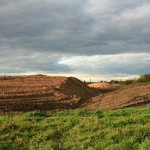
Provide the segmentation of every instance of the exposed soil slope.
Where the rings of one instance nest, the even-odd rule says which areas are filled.
[[[0,111],[27,111],[39,109],[42,110],[62,109],[65,108],[73,108],[77,105],[79,101],[83,100],[88,99],[93,96],[95,92],[91,89],[84,83],[77,79],[73,77],[64,77],[36,76],[13,76],[11,77],[0,77]]]
[[[150,104],[150,83],[143,83],[125,86],[120,86],[111,84],[103,83],[93,83],[88,86],[81,81],[73,77],[58,77],[42,76],[20,76],[4,77],[0,77],[0,112],[28,111],[37,110],[51,110],[76,108],[80,108],[97,109],[97,108],[102,109],[115,109],[129,107],[138,107],[145,106]],[[112,90],[105,90],[110,89]]]
[[[92,98],[83,105],[83,107],[93,109],[99,108],[100,109],[114,109],[130,107],[139,107],[143,106],[150,105],[150,83],[139,83],[141,84],[137,84],[125,86],[121,88],[120,89],[109,93],[103,94],[101,94],[97,96]]]

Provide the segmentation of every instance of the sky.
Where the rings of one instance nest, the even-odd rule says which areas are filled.
[[[41,74],[56,75],[75,76],[83,80],[87,80],[90,78],[95,78],[92,80],[111,79],[115,79],[132,78],[136,77],[140,74],[146,74],[150,73],[150,1],[148,0],[70,0],[5,0],[0,2],[0,75],[8,75]]]

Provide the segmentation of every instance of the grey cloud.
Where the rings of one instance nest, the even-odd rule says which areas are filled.
[[[69,72],[73,70],[68,66],[69,65],[61,64],[57,63],[59,62],[60,56],[55,54],[47,53],[41,54],[43,53],[33,53],[29,55],[28,53],[23,52],[19,52],[15,54],[11,51],[7,52],[6,54],[6,52],[1,55],[4,59],[0,59],[0,64],[1,64],[0,68],[0,72],[1,74],[10,73],[26,73],[35,72],[52,73],[60,73]],[[7,54],[7,57],[4,57],[3,56],[6,56]]]
[[[55,0],[45,0],[41,2],[40,0],[27,0],[17,1],[19,0],[11,1],[8,0],[4,3],[0,3],[0,21],[1,19],[0,28],[0,43],[2,47],[7,47],[13,50],[18,49],[26,51],[30,50],[35,51],[47,51],[51,52],[77,54],[87,55],[98,54],[102,54],[125,53],[130,52],[131,49],[135,49],[140,52],[149,52],[149,38],[150,40],[149,34],[150,30],[149,26],[150,22],[148,18],[145,18],[141,21],[134,22],[134,17],[132,21],[125,22],[128,18],[130,13],[133,14],[135,9],[137,9],[137,7],[141,7],[142,12],[142,6],[147,4],[150,8],[150,3],[147,1],[134,0],[133,2],[116,0],[112,1],[108,0],[99,2],[98,0],[95,1],[93,5],[96,5],[97,9],[100,10],[100,13],[94,11],[88,0],[79,1],[71,0],[53,1]],[[124,42],[126,44],[120,46],[111,44],[114,42],[120,43]],[[86,9],[91,9],[90,14]],[[144,46],[146,42],[147,46]],[[102,9],[100,8],[105,7]]]
[[[67,64],[59,64],[59,63],[63,56],[69,57],[74,56],[82,56],[107,55],[115,54],[142,53],[150,53],[150,28],[149,26],[150,22],[149,18],[150,12],[150,4],[149,0],[126,0],[122,1],[118,0],[76,0],[22,0],[6,0],[4,1],[0,1],[0,60],[0,72],[18,72],[37,71],[39,70],[44,72],[51,70],[51,72],[71,72],[76,70]],[[113,65],[114,71],[130,73],[138,72],[139,68],[135,66],[133,70],[127,69],[129,65],[126,61],[126,68],[119,67],[115,68]],[[148,69],[149,64],[147,60],[143,65],[140,70],[144,72]],[[107,65],[103,71],[110,69]],[[37,54],[41,54],[36,57],[31,57]],[[109,62],[114,63],[109,60]],[[135,65],[136,61],[134,61]]]
[[[60,61],[61,63],[69,66],[74,70],[78,70],[78,72],[88,74],[94,75],[103,74],[143,74],[150,73],[150,64],[149,66],[150,58],[150,54],[148,53],[139,53],[135,54],[134,53],[130,54],[123,54],[107,55],[103,55],[87,56],[81,57],[83,56],[73,57],[68,57],[64,58]]]
[[[0,18],[1,22],[0,27],[0,37],[1,41],[1,45],[9,45],[11,49],[15,44],[15,49],[26,50],[44,51],[67,52],[71,53],[74,51],[69,49],[76,43],[80,43],[80,36],[90,28],[89,24],[91,24],[91,19],[82,12],[82,8],[84,1],[80,2],[80,1],[77,2],[73,0],[72,1],[64,0],[60,2],[51,0],[52,1],[43,0],[45,1],[14,1],[7,4],[3,9],[5,10],[1,12]],[[74,47],[77,49],[78,46]]]

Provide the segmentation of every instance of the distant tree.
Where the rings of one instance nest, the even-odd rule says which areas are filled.
[[[47,75],[40,74],[36,74],[36,76],[45,76]]]
[[[111,80],[110,83],[117,84],[120,82],[117,80]]]
[[[134,82],[134,80],[125,80],[124,83],[126,84],[130,84]]]
[[[150,82],[150,74],[143,74],[145,75],[141,75],[139,78],[138,80],[137,78],[137,82]]]

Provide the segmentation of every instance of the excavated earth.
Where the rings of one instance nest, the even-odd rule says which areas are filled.
[[[122,85],[118,84],[114,84],[103,82],[100,82],[96,83],[92,83],[88,84],[89,87],[103,89],[117,89]]]
[[[83,101],[88,99],[95,95],[95,91],[90,88],[84,83],[77,79],[73,77],[59,77],[55,76],[53,77],[40,75],[38,76],[10,76],[0,77],[0,112],[24,111],[41,110],[51,110],[56,109],[73,108],[77,107],[80,101]]]
[[[106,93],[102,93],[97,96],[93,97],[89,100],[86,103],[82,104],[82,107],[90,109],[117,109],[131,107],[139,107],[150,106],[150,82],[146,83],[141,83],[128,85],[120,86],[121,87],[117,90],[110,92]]]
[[[17,112],[22,112],[38,110],[42,110],[46,111],[68,109],[80,108],[93,109],[116,109],[130,107],[141,107],[150,105],[150,83],[133,84],[126,86],[115,85],[106,83],[93,83],[88,85],[85,83],[73,77],[46,76],[44,75],[35,75],[33,76],[6,76],[0,77],[0,113]]]

